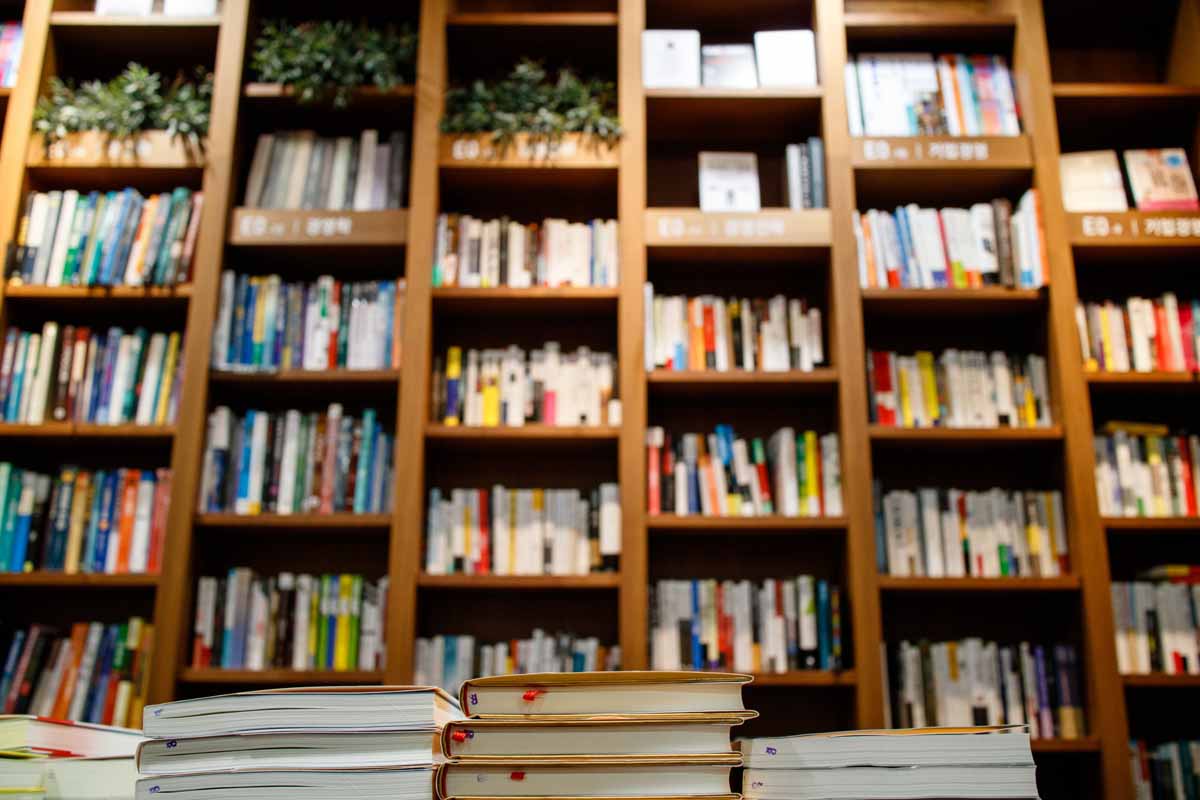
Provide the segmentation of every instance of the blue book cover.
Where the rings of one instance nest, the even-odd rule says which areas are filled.
[[[111,275],[118,252],[121,248],[122,237],[128,213],[133,201],[133,191],[130,187],[120,192],[116,199],[116,210],[114,216],[114,224],[108,232],[103,243],[103,249],[96,283],[103,285],[111,285]]]
[[[83,544],[81,549],[80,568],[82,572],[95,572],[102,571],[95,567],[94,555],[96,538],[98,534],[99,524],[103,506],[103,487],[107,479],[108,472],[104,470],[97,470],[92,477],[92,504],[88,516],[88,520]]]
[[[282,356],[287,334],[288,306],[290,295],[287,284],[283,284],[280,289],[277,309],[275,317],[274,334],[271,348],[268,352],[268,365],[274,368],[279,368],[282,364]]]
[[[911,227],[914,221],[909,218],[907,211],[904,207],[896,207],[895,212],[895,217],[899,241],[902,271],[901,285],[905,287],[922,287],[922,282],[919,266],[916,261]]]
[[[249,618],[255,580],[254,576],[241,572],[237,582],[235,599],[236,611],[233,626],[233,642],[231,667],[236,668],[244,668],[246,663],[246,651],[249,632]]]
[[[15,571],[10,569],[9,556],[12,550],[12,541],[15,530],[16,505],[23,479],[22,475],[23,471],[6,464],[7,475],[0,489],[0,572]],[[0,698],[5,697],[4,693],[0,692]]]
[[[250,483],[250,474],[253,445],[253,432],[257,414],[262,413],[254,410],[248,410],[239,422],[241,429],[241,434],[239,438],[241,443],[241,452],[238,459],[237,493],[235,499],[235,511],[237,503],[249,500],[251,488]]]
[[[831,614],[828,582],[820,579],[817,583],[817,611],[818,633],[818,664],[820,669],[826,670],[831,668]]]
[[[7,396],[5,412],[5,420],[11,422],[19,422],[20,400],[24,382],[25,364],[28,357],[28,350],[32,334],[26,333],[21,333],[19,338],[13,366],[13,375]]]
[[[26,636],[26,630],[18,628],[15,632],[5,661],[2,676],[0,676],[0,697],[7,697],[11,688],[17,663],[23,648]]]
[[[395,281],[380,281],[379,286],[379,301],[382,305],[382,309],[384,313],[385,335],[383,350],[383,363],[379,366],[387,368],[392,366],[392,353],[394,346],[394,340],[396,300],[398,289]]]
[[[115,470],[107,473],[101,492],[101,505],[94,545],[93,556],[94,572],[106,572],[107,555],[109,546],[109,541],[116,515],[118,501],[117,496],[122,470]]]
[[[443,656],[442,675],[447,678],[455,674],[457,666],[457,647],[459,637],[454,635],[446,635],[444,639]]]
[[[370,499],[370,480],[373,463],[373,455],[372,448],[375,442],[376,418],[376,412],[369,408],[364,410],[361,423],[362,429],[355,484],[355,495],[353,499],[353,509],[355,513],[365,513]]]
[[[103,698],[98,696],[104,677],[111,668],[111,660],[113,647],[118,626],[114,625],[107,625],[104,629],[98,649],[90,683],[87,690],[87,698],[83,707],[82,720],[86,722],[98,722],[94,718],[96,706],[100,705],[102,711]]]
[[[30,473],[24,473],[21,492],[22,499],[18,504],[16,512],[17,519],[12,546],[12,553],[10,564],[12,571],[23,571],[26,559],[32,520],[32,512],[35,476]],[[31,499],[26,509],[23,499],[27,491]]]
[[[326,618],[327,631],[325,660],[326,668],[332,669],[335,663],[338,611],[340,603],[340,577],[336,575],[324,576],[328,579],[330,598],[330,610]]]
[[[230,326],[228,351],[226,355],[226,363],[232,365],[242,364],[241,356],[243,349],[244,325],[246,302],[249,291],[249,279],[247,275],[243,274],[237,276]]]
[[[234,664],[233,658],[234,654],[234,629],[230,619],[229,603],[233,602],[229,597],[236,594],[236,569],[231,568],[228,572],[224,583],[219,585],[219,589],[227,593],[223,603],[217,603],[225,606],[225,614],[222,619],[214,620],[214,625],[220,624],[222,628],[221,649],[220,654],[214,654],[221,668],[232,668]]]
[[[107,422],[112,403],[120,402],[111,397],[111,392],[114,372],[123,333],[122,329],[114,327],[109,329],[105,341],[103,353],[103,361],[97,359],[97,373],[93,382],[93,390],[95,394],[94,407],[94,412],[86,421],[93,422]]]
[[[718,424],[715,429],[718,448],[718,456],[720,463],[728,467],[732,462],[733,434],[731,425],[725,424]]]
[[[697,514],[701,513],[702,509],[700,498],[699,471],[697,466],[688,462],[685,466],[687,471],[688,487],[688,503],[689,513],[693,514]]]
[[[672,366],[674,371],[686,371],[688,367],[688,363],[686,347],[686,342],[682,341],[676,341],[672,358]]]
[[[701,669],[705,667],[704,653],[701,645],[699,587],[699,581],[694,579],[691,583],[691,602],[692,606],[691,621],[691,649],[692,659],[691,668],[696,669]]]
[[[256,311],[260,286],[257,282],[249,284],[246,297],[244,314],[240,317],[243,328],[242,334],[240,338],[241,350],[238,356],[238,363],[245,365],[256,365],[254,354],[255,348],[254,334]]]
[[[872,488],[876,546],[877,566],[880,575],[889,575],[886,534],[886,528],[883,507],[883,495],[881,482],[875,478],[872,482]]]
[[[113,270],[109,277],[111,285],[120,285],[124,282],[127,266],[146,199],[139,193],[134,191],[122,230],[122,236],[112,265]]]

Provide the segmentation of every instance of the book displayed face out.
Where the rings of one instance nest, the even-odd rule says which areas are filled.
[[[753,153],[730,153],[700,152],[699,157],[700,197],[701,210],[707,212],[758,212],[761,208],[757,155]]]

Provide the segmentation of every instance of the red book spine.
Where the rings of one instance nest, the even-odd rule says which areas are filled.
[[[1194,339],[1192,335],[1193,317],[1192,307],[1189,303],[1183,302],[1179,310],[1179,319],[1184,360],[1184,365],[1187,371],[1197,371],[1197,362]]]
[[[647,445],[648,459],[648,502],[650,514],[661,514],[661,491],[660,471],[661,457],[660,448],[653,432]]]
[[[712,304],[706,302],[703,306],[703,317],[704,361],[706,369],[716,369],[716,347],[715,316]]]
[[[875,350],[872,354],[874,368],[875,388],[876,417],[878,424],[888,426],[896,426],[896,399],[890,360],[887,352]]]
[[[332,293],[332,305],[333,323],[328,345],[328,364],[330,369],[336,368],[338,364],[338,343],[340,332],[340,314],[341,292],[342,285],[340,281],[335,281]]]
[[[1168,332],[1168,327],[1164,308],[1161,302],[1154,302],[1154,306],[1156,330],[1155,340],[1156,350],[1155,354],[1158,369],[1162,370],[1171,369],[1170,348],[1167,340]]]
[[[1193,478],[1196,465],[1192,463],[1190,449],[1186,436],[1178,436],[1175,441],[1180,454],[1181,472],[1181,479],[1185,487],[1186,513],[1190,516],[1197,516],[1200,512],[1197,506],[1197,500]]]
[[[171,470],[166,468],[161,468],[156,471],[156,488],[153,503],[153,511],[147,570],[150,574],[158,574],[161,570],[162,554],[169,506],[171,483]]]
[[[478,514],[480,529],[480,560],[475,566],[475,574],[489,574],[491,561],[491,535],[489,514],[490,508],[488,489],[482,489],[477,492],[478,502]]]

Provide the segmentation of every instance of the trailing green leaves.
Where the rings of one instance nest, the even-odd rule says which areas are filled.
[[[193,146],[201,146],[209,128],[212,93],[212,75],[202,68],[197,68],[195,81],[189,81],[180,76],[164,88],[163,76],[132,61],[122,73],[110,81],[87,81],[77,87],[71,82],[50,78],[49,93],[38,100],[34,116],[34,130],[42,135],[48,147],[72,133],[99,131],[115,139],[125,139],[147,130],[163,130]]]
[[[346,21],[317,21],[298,24],[277,20],[264,23],[251,58],[252,68],[259,81],[281,84],[291,89],[302,104],[330,100],[337,108],[350,104],[354,90],[364,86],[372,86],[385,91],[413,81],[417,38],[411,26],[372,28],[363,23],[356,24]]]
[[[616,111],[617,100],[615,83],[597,79],[583,80],[568,68],[561,69],[552,81],[540,62],[524,59],[517,63],[507,77],[497,82],[476,81],[467,86],[454,89],[447,93],[446,112],[441,124],[443,133],[492,133],[494,142],[501,147],[509,145],[517,134],[530,134],[533,139],[555,143],[568,133],[579,133],[591,135],[611,145],[620,139],[623,132]]]

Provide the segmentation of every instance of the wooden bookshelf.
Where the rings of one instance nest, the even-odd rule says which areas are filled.
[[[1167,720],[1159,693],[1125,691],[1144,686],[1195,686],[1188,678],[1118,676],[1111,615],[1109,543],[1166,548],[1200,532],[1200,519],[1102,519],[1096,503],[1092,435],[1106,404],[1158,399],[1200,383],[1194,375],[1085,373],[1073,319],[1079,297],[1159,292],[1186,277],[1200,245],[1200,213],[1068,214],[1062,206],[1058,158],[1063,151],[1181,145],[1195,165],[1200,68],[1183,43],[1200,40],[1196,0],[1173,0],[1159,37],[1135,36],[1123,5],[1104,0],[1080,20],[1047,0],[820,0],[799,4],[786,0],[619,0],[554,4],[516,0],[417,0],[409,9],[375,8],[371,20],[420,23],[415,85],[356,92],[349,109],[301,105],[284,87],[247,82],[253,36],[266,9],[250,0],[224,0],[219,18],[195,20],[97,18],[81,2],[31,0],[24,5],[23,81],[0,97],[5,116],[0,162],[0,245],[13,241],[27,189],[133,187],[153,192],[182,183],[206,192],[192,284],[171,290],[20,286],[0,280],[0,320],[139,312],[186,315],[183,390],[175,426],[0,425],[0,444],[16,459],[31,443],[101,463],[125,449],[174,472],[162,576],[0,575],[0,599],[32,589],[87,589],[87,598],[147,591],[160,644],[152,664],[151,702],[245,686],[412,681],[415,639],[441,631],[440,601],[453,591],[497,603],[516,626],[581,630],[621,645],[626,668],[649,666],[648,587],[661,577],[755,577],[817,573],[840,581],[847,670],[759,675],[746,696],[766,714],[804,703],[831,725],[883,726],[882,643],[924,620],[931,603],[953,637],[978,634],[993,621],[977,605],[1049,608],[1036,619],[1037,634],[1080,645],[1088,739],[1035,741],[1036,758],[1071,758],[1072,770],[1041,796],[1131,800],[1128,740],[1157,736],[1144,720]],[[396,466],[392,514],[255,516],[195,513],[207,415],[217,399],[273,400],[287,392],[347,403],[395,394]],[[386,671],[326,672],[192,670],[185,664],[197,570],[249,563],[280,570],[321,561],[331,541],[351,554],[368,547],[390,581]],[[1072,574],[1059,579],[905,579],[877,575],[871,482],[922,474],[897,467],[909,455],[978,481],[996,458],[1011,476],[1033,467],[1065,495]],[[580,577],[422,575],[426,497],[462,464],[485,486],[531,474],[600,476],[621,483],[623,548],[620,572]],[[221,270],[327,272],[345,280],[387,275],[406,278],[402,370],[245,375],[209,369]],[[750,428],[766,419],[821,420],[840,435],[845,516],[833,518],[705,518],[647,514],[645,431],[678,415]],[[1010,329],[1037,331],[1049,364],[1054,426],[1047,429],[885,429],[867,425],[867,342],[952,328],[973,337]],[[1051,280],[1044,290],[864,290],[859,286],[852,211],[913,201],[926,205],[961,205],[1019,194],[1031,186],[1040,190]],[[494,347],[566,317],[573,337],[617,353],[621,425],[601,428],[464,428],[428,422],[432,356],[463,330]],[[94,78],[75,55],[95,46],[117,67],[140,57],[175,70],[208,58],[216,75],[211,129],[203,160],[46,160],[31,125],[39,90],[60,69],[78,79]],[[826,314],[828,364],[810,373],[647,373],[643,363],[643,283],[722,293],[744,281],[767,294],[802,289]],[[999,53],[1011,62],[1024,126],[1017,137],[849,137],[843,70],[851,53],[872,50]],[[482,213],[476,205],[521,217],[617,218],[620,223],[621,284],[613,289],[434,289],[431,271],[438,213]],[[411,124],[409,208],[384,212],[284,212],[239,208],[256,134],[276,128],[318,127],[342,132]],[[555,62],[565,51],[617,83],[624,138],[617,148],[594,147],[578,136],[553,153],[523,138],[501,153],[489,136],[443,135],[439,126],[448,85],[495,73],[523,54]],[[698,28],[706,41],[750,41],[756,29],[813,28],[817,38],[819,87],[763,90],[643,90],[640,37],[647,28]],[[754,150],[772,171],[785,145],[812,135],[825,139],[828,210],[788,211],[764,168],[764,210],[755,214],[704,214],[696,207],[695,150]],[[1142,129],[1147,118],[1162,135],[1144,142]],[[35,611],[17,602],[14,615],[34,621]],[[475,633],[500,633],[489,618]]]
[[[1200,675],[1188,674],[1179,675],[1159,674],[1149,674],[1147,675],[1122,675],[1122,681],[1126,687],[1135,688],[1175,689],[1184,688],[1193,689],[1200,688]]]

